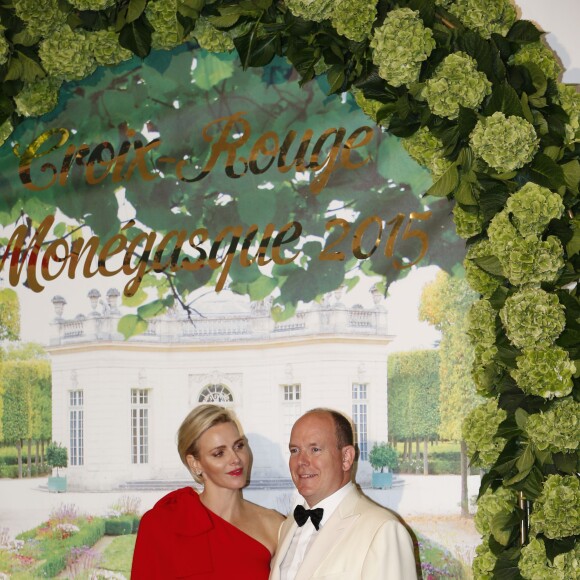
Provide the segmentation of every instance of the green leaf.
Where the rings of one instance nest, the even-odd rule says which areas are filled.
[[[457,202],[467,206],[476,206],[477,202],[476,198],[473,192],[473,186],[466,178],[462,178],[459,184],[459,187],[455,190],[454,197]]]
[[[449,169],[427,190],[426,195],[431,195],[437,197],[444,197],[451,194],[457,186],[459,178],[457,168],[455,164],[454,164],[449,167]]]
[[[199,59],[195,71],[195,84],[200,88],[207,91],[216,86],[226,79],[231,78],[234,73],[234,63],[231,61],[225,61],[217,56],[212,54],[207,54],[204,59]]]
[[[277,279],[262,275],[256,280],[248,285],[247,291],[252,301],[262,300],[271,294],[277,287]]]
[[[140,18],[132,22],[126,24],[121,30],[119,36],[119,44],[141,58],[145,58],[151,51],[151,35],[152,31],[150,26],[143,13]]]
[[[127,9],[126,22],[130,23],[138,19],[142,14],[145,9],[146,4],[146,0],[130,0]]]
[[[530,95],[530,101],[534,100],[534,103],[537,107],[538,103],[537,99],[545,94],[548,86],[547,79],[545,74],[540,67],[532,63],[530,63],[525,65],[529,73],[536,92]]]
[[[134,308],[140,306],[148,297],[147,292],[143,289],[142,284],[133,296],[126,296],[123,292],[122,297],[122,304],[130,308]]]
[[[161,299],[158,299],[137,308],[137,313],[140,318],[146,320],[157,316],[165,311],[166,307],[165,301]]]
[[[524,409],[520,408],[518,408],[515,413],[515,419],[517,424],[520,429],[524,430],[528,419],[528,414]]]
[[[573,192],[577,194],[580,193],[580,162],[577,158],[571,161],[562,165],[561,166],[563,173],[565,182],[567,187]]]
[[[227,14],[222,14],[218,16],[213,16],[207,17],[210,23],[217,28],[228,28],[233,26],[237,23],[241,16],[240,13],[231,13]]]
[[[9,60],[8,69],[4,78],[5,81],[16,80],[21,80],[25,82],[32,82],[37,79],[45,77],[46,75],[39,62],[30,56],[29,56],[20,50],[15,50]]]
[[[579,461],[578,457],[576,453],[572,452],[573,453],[554,453],[553,456],[554,463],[557,469],[565,473],[573,475],[577,470]]]
[[[512,530],[514,525],[512,512],[507,513],[502,511],[496,514],[491,518],[490,525],[490,529],[493,536],[497,542],[504,546],[508,545]]]
[[[518,471],[528,473],[531,469],[534,464],[535,458],[532,446],[528,444],[521,455],[516,462],[516,466]]]
[[[471,31],[467,31],[460,35],[458,39],[459,48],[476,60],[478,70],[486,74],[489,80],[493,82],[499,82],[505,76],[505,69],[497,51],[490,42],[483,40],[479,34]]]
[[[535,500],[542,493],[544,477],[541,471],[535,466],[533,466],[528,475],[523,482],[524,483],[513,487],[524,492],[525,497],[531,500]]]
[[[580,251],[580,228],[576,227],[574,230],[572,238],[566,246],[566,250],[569,258],[579,253]]]
[[[355,83],[355,86],[363,91],[365,98],[380,101],[378,102],[386,103],[395,102],[398,98],[399,95],[397,90],[387,84],[385,80],[378,75],[378,69],[373,69],[365,78]]]
[[[117,328],[119,332],[123,335],[126,340],[133,336],[140,334],[147,330],[148,324],[145,320],[141,319],[138,315],[130,314],[124,316],[119,320]]]
[[[524,580],[519,570],[518,563],[517,559],[498,559],[495,567],[494,568],[492,577],[496,580]]]
[[[265,66],[273,59],[277,52],[280,40],[276,34],[271,34],[264,38],[257,38],[257,31],[255,25],[251,31],[247,34],[234,39],[234,43],[237,51],[241,59],[243,68]]]
[[[542,153],[538,153],[534,158],[531,165],[530,170],[531,175],[534,182],[540,185],[554,190],[565,184],[564,172],[561,166],[549,157]]]
[[[484,256],[471,259],[478,267],[490,274],[500,277],[504,277],[503,269],[499,260],[496,256],[491,255],[489,256]]]
[[[345,81],[344,65],[341,63],[332,66],[330,70],[327,72],[327,76],[330,87],[328,93],[333,94],[341,91]]]
[[[515,89],[505,81],[494,88],[490,99],[484,109],[484,115],[489,116],[498,111],[503,113],[507,116],[515,115],[525,118],[521,102]]]
[[[538,41],[544,33],[536,27],[532,22],[525,20],[517,20],[509,31],[506,37],[510,42],[525,44]]]
[[[55,238],[59,238],[63,236],[65,233],[67,229],[67,224],[63,222],[59,222],[54,228],[53,232],[55,237]]]

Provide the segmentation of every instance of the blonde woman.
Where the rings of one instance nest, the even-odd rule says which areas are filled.
[[[183,578],[210,579],[267,580],[270,569],[270,561],[276,547],[278,531],[284,517],[276,511],[264,508],[243,499],[242,490],[249,476],[250,454],[246,439],[230,411],[217,405],[205,404],[193,409],[184,420],[178,431],[178,451],[181,459],[196,481],[203,484],[203,491],[199,494],[190,486],[171,492],[156,503],[152,509],[145,513],[140,524],[133,559],[131,576],[132,580]]]

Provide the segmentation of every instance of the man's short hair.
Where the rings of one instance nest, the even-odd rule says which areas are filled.
[[[333,409],[325,408],[315,408],[306,412],[305,415],[314,413],[329,414],[333,420],[335,427],[335,431],[338,449],[341,449],[346,446],[354,446],[354,431],[351,420],[340,412]]]

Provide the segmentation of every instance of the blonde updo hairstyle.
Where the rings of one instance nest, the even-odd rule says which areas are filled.
[[[188,470],[190,470],[194,479],[198,483],[203,483],[203,479],[193,471],[191,471],[187,461],[187,456],[192,455],[197,458],[198,454],[198,443],[200,438],[207,430],[216,425],[230,422],[234,423],[241,434],[241,428],[233,412],[223,407],[212,404],[203,404],[192,409],[182,422],[178,430],[177,437],[177,442],[178,452],[181,460]]]

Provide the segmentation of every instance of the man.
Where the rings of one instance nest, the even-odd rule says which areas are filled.
[[[353,430],[350,421],[339,412],[328,409],[314,409],[302,416],[294,425],[291,433],[289,466],[293,482],[307,505],[297,505],[293,514],[281,526],[277,553],[272,561],[270,580],[306,580],[326,578],[336,580],[417,580],[412,540],[406,529],[393,514],[362,495],[351,481],[355,453]],[[304,508],[312,510],[305,513]]]

